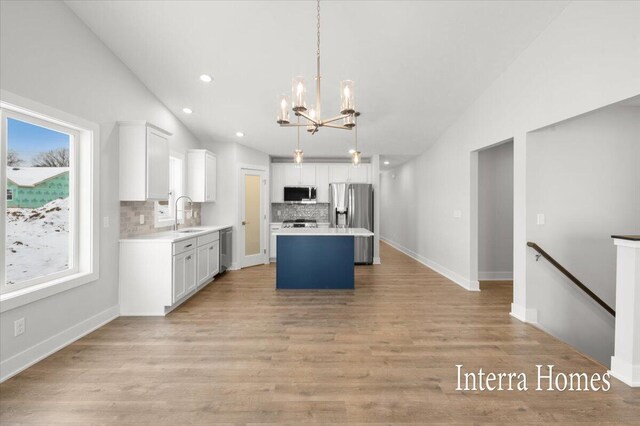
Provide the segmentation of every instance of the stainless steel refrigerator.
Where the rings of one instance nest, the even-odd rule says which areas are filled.
[[[373,232],[373,189],[371,184],[333,183],[329,185],[329,195],[330,205],[329,214],[331,227],[356,228],[364,228]],[[373,264],[373,237],[355,237],[355,263],[368,264]]]

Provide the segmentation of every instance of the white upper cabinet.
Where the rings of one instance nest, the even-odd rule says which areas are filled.
[[[215,202],[217,195],[217,160],[215,154],[203,149],[188,150],[187,159],[187,195],[195,202]]]
[[[359,167],[350,167],[349,174],[350,172],[349,181],[351,183],[371,183],[370,172],[370,164],[360,164]]]
[[[312,164],[303,164],[302,167],[298,168],[300,175],[300,185],[307,186],[316,186],[316,165]]]
[[[271,203],[282,203],[284,198],[283,189],[285,185],[285,164],[271,164]]]
[[[326,164],[316,164],[316,182],[317,192],[316,194],[318,203],[329,203],[329,166]]]
[[[169,138],[171,134],[147,122],[132,121],[130,122],[119,122],[119,200],[127,201],[168,200],[170,186],[169,179]]]
[[[349,182],[349,172],[352,167],[351,164],[329,164],[329,183],[342,183]]]

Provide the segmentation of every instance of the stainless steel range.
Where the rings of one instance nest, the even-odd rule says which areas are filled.
[[[297,219],[293,220],[284,220],[282,227],[285,228],[316,228],[318,227],[317,223],[315,219]]]

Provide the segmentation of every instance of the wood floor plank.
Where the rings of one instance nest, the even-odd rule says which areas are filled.
[[[509,314],[513,288],[509,282],[483,283],[481,292],[468,292],[389,246],[382,243],[382,265],[356,267],[356,291],[275,291],[275,265],[261,266],[226,273],[165,318],[120,317],[0,385],[0,424],[77,424],[147,424],[152,425],[217,424],[454,424],[487,423],[501,424],[582,423],[632,424],[640,422],[640,392],[613,379],[610,392],[500,392],[458,391],[455,364],[465,364],[465,369],[501,372],[522,371],[535,379],[535,364],[553,364],[559,372],[605,373],[606,368],[538,329],[515,320]]]

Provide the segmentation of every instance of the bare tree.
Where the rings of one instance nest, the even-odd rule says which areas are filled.
[[[20,157],[18,153],[14,150],[9,149],[7,153],[7,166],[11,167],[15,167],[20,166],[24,162]]]
[[[52,150],[40,153],[33,157],[32,162],[32,166],[37,167],[69,167],[69,148],[60,148],[58,149]]]

